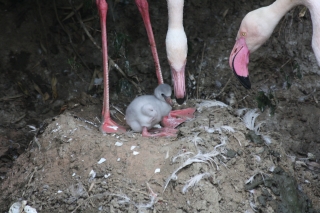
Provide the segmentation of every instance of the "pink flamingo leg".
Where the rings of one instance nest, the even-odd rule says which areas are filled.
[[[111,119],[110,115],[109,102],[109,91],[108,70],[108,62],[107,41],[106,19],[106,18],[108,6],[105,0],[96,0],[96,3],[99,11],[101,28],[102,42],[103,63],[104,79],[104,90],[102,116],[102,124],[100,128],[101,131],[105,133],[126,132],[125,128],[119,125]]]
[[[188,109],[177,110],[171,111],[168,116],[165,116],[162,120],[162,125],[169,128],[175,128],[182,123],[189,119],[195,118],[194,117],[194,113],[196,109],[194,108],[186,108]]]
[[[177,135],[178,130],[170,128],[166,128],[166,127],[159,129],[151,129],[148,131],[149,130],[145,127],[143,127],[142,136],[145,137],[165,137],[163,136],[170,137],[176,137]]]
[[[147,0],[135,0],[135,2],[140,12],[143,19],[144,24],[146,29],[149,40],[152,53],[156,69],[156,73],[158,80],[158,84],[163,84],[163,79],[158,55],[155,41],[154,36],[151,25],[149,13],[149,9]]]

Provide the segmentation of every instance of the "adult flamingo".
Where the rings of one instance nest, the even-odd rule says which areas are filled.
[[[271,35],[274,29],[281,19],[289,10],[298,5],[304,5],[309,9],[313,25],[312,47],[319,65],[320,67],[320,0],[276,0],[274,3],[266,7],[263,7],[248,13],[242,21],[240,28],[237,35],[236,42],[230,56],[229,61],[230,66],[234,73],[245,88],[250,89],[251,85],[249,78],[248,66],[249,60],[249,54],[257,50]]]
[[[108,69],[107,37],[106,22],[106,18],[108,6],[105,0],[95,0],[99,11],[101,27],[103,60],[104,82],[104,93],[102,115],[102,123],[100,130],[105,133],[125,132],[125,128],[113,121],[110,116],[109,101],[109,92]],[[184,51],[178,51],[169,57],[168,58],[171,66],[174,65],[172,72],[181,72],[178,74],[171,74],[177,77],[173,77],[174,83],[181,86],[174,87],[178,103],[183,103],[185,96],[185,88],[184,69],[185,65],[187,48],[185,44],[185,58],[175,56]],[[154,38],[150,20],[147,0],[135,0],[137,6],[142,16],[147,32],[153,56],[156,68],[156,72],[159,84],[163,84],[163,80],[162,76]],[[194,113],[195,109],[191,108],[189,109],[174,111],[170,112],[168,117],[164,118],[163,123],[166,126],[173,128],[177,126],[177,123],[182,123]],[[180,5],[173,3],[177,0],[168,0],[169,12],[169,28],[168,32],[170,32],[170,25],[173,29],[178,26],[170,23],[179,23],[178,18],[181,18],[181,24],[182,26],[182,14],[179,16],[172,12],[170,12],[170,4],[174,5],[176,9],[182,8],[176,12],[183,13],[183,0],[179,0]],[[169,48],[167,42],[167,49],[171,54],[173,50],[181,49],[180,42],[174,43],[169,43]],[[173,36],[177,36],[177,32],[173,32],[169,38]],[[181,27],[178,33],[179,37],[181,34]],[[180,64],[183,64],[182,68],[178,68]],[[182,117],[184,118],[171,118],[174,117]],[[182,58],[183,63],[179,62]],[[183,79],[179,77],[183,75]]]

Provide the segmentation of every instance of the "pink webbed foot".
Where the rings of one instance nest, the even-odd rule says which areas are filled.
[[[165,127],[163,128],[158,129],[154,128],[149,130],[145,127],[143,127],[142,136],[145,137],[165,137],[163,136],[170,137],[176,137],[177,135],[178,130],[170,128]]]
[[[126,131],[126,129],[122,126],[118,124],[110,118],[105,118],[100,127],[100,131],[104,133],[125,133]]]
[[[194,108],[186,108],[188,109],[177,110],[171,111],[168,116],[165,116],[162,121],[163,126],[171,128],[175,128],[179,125],[184,122],[188,119],[190,119],[194,118],[194,115],[193,115],[196,109]]]
[[[189,119],[187,118],[191,119],[194,118],[194,115],[193,115],[196,109],[194,108],[186,108],[188,109],[175,110],[170,112],[169,115],[172,117],[177,117],[184,118]]]

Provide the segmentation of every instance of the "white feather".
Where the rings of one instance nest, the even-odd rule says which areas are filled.
[[[199,144],[197,143],[202,143],[203,141],[203,139],[197,136],[201,133],[199,132],[198,132],[194,134],[191,140],[195,145],[196,146]]]
[[[214,133],[215,131],[215,129],[213,128],[209,128],[208,126],[204,126],[205,131],[208,133]]]
[[[197,108],[198,112],[202,112],[203,109],[206,108],[217,106],[221,107],[225,107],[229,106],[224,103],[219,101],[213,100],[204,100],[199,104],[197,104]]]
[[[182,193],[185,194],[188,190],[190,188],[196,185],[202,178],[206,176],[210,176],[210,173],[202,173],[204,174],[200,174],[196,175],[187,181],[182,190]]]
[[[248,129],[253,130],[254,130],[254,126],[255,120],[259,115],[259,113],[256,113],[256,109],[251,109],[253,110],[249,110],[243,117],[243,121]]]
[[[269,136],[265,135],[261,135],[267,146],[269,146],[272,142]]]
[[[252,176],[245,182],[245,184],[252,183],[253,180],[256,174]]]
[[[175,162],[178,158],[182,158],[188,155],[193,154],[195,153],[191,152],[184,152],[182,153],[177,155],[172,158],[172,162]]]
[[[261,122],[254,127],[255,134],[257,135],[261,135],[260,130],[260,129],[262,125],[263,124],[267,123],[264,121],[262,122]]]
[[[194,163],[205,163],[211,165],[212,167],[214,163],[215,164],[217,168],[218,169],[219,169],[218,165],[214,158],[219,155],[221,155],[222,150],[219,150],[218,152],[217,148],[225,146],[227,138],[225,137],[221,137],[220,140],[221,140],[221,144],[218,145],[213,148],[215,149],[208,153],[204,153],[204,154],[199,151],[198,154],[195,155],[189,158],[179,167],[168,177],[164,185],[163,193],[171,180],[177,180],[177,173],[182,169],[189,165],[193,164]]]
[[[257,212],[257,206],[254,204],[256,203],[254,203],[250,201],[250,203],[249,201],[250,206],[254,212]]]
[[[220,128],[225,131],[229,132],[233,132],[231,133],[235,132],[234,128],[230,126],[221,126]]]
[[[249,109],[247,108],[240,108],[242,109],[237,109],[235,112],[235,113],[238,117],[242,116],[245,111]]]

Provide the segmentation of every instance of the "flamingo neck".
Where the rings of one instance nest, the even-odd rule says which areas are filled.
[[[278,0],[269,6],[268,7],[274,18],[277,18],[278,22],[279,22],[282,17],[291,9],[296,6],[303,3],[306,0]]]
[[[176,29],[183,29],[183,12],[184,0],[167,0],[168,8],[168,13],[169,21],[168,28],[171,29],[175,28]]]
[[[319,66],[320,66],[320,1],[318,0],[306,0],[307,4],[304,5],[307,6],[310,12],[313,26],[313,32],[312,43],[312,47],[314,52]]]

